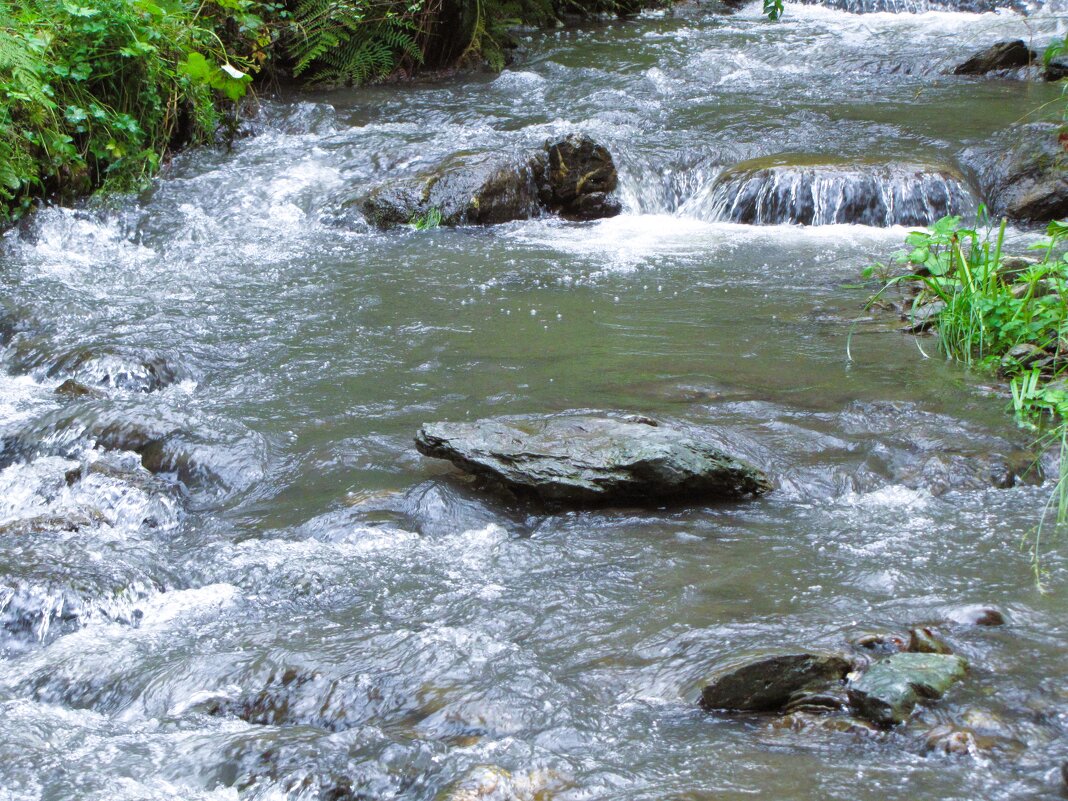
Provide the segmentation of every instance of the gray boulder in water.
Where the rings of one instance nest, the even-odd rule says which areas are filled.
[[[445,226],[493,224],[531,218],[547,211],[572,219],[586,220],[614,216],[620,212],[622,206],[611,195],[618,183],[616,167],[608,150],[584,134],[572,134],[530,152],[506,154],[488,153],[455,155],[415,177],[388,182],[374,188],[361,204],[364,215],[374,226],[386,228],[437,215],[437,223]]]
[[[363,204],[364,214],[371,223],[383,228],[406,224],[432,213],[440,214],[439,224],[447,226],[466,224],[491,224],[534,217],[540,209],[539,190],[545,167],[544,153],[531,156],[503,156],[492,153],[451,157],[430,171],[411,179],[384,184],[372,191]]]
[[[876,226],[929,224],[946,215],[967,211],[975,205],[964,178],[948,168],[918,164],[892,163],[870,163],[799,154],[782,154],[740,162],[717,177],[711,196],[711,215],[713,219],[746,224],[768,225],[789,223],[808,225],[859,224]]]
[[[1011,40],[997,43],[986,49],[973,54],[970,58],[956,67],[953,72],[958,75],[978,75],[1000,70],[1016,69],[1027,66],[1036,61],[1038,57],[1022,40]]]
[[[1013,220],[1039,223],[1068,217],[1068,152],[1056,126],[1039,124],[1008,128],[988,143],[965,151],[961,159],[976,172],[982,190],[992,214],[1006,216]]]
[[[662,426],[646,418],[621,418],[593,415],[564,415],[550,417],[486,419],[468,423],[436,423],[423,425],[415,439],[417,449],[425,455],[448,460],[466,472],[501,483],[519,495],[554,503],[581,505],[608,503],[643,503],[687,499],[726,500],[758,495],[771,489],[765,474],[675,427]]]
[[[968,665],[960,656],[932,653],[898,653],[875,664],[850,686],[848,692],[850,704],[856,714],[879,725],[887,726],[903,722],[921,701],[939,699],[956,682],[963,678]]]
[[[777,711],[783,709],[793,700],[806,694],[817,692],[842,683],[852,664],[840,655],[805,652],[767,655],[736,661],[719,669],[703,688],[700,705],[707,710],[758,711]]]

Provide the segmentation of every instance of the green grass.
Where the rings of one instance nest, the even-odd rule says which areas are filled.
[[[433,230],[440,227],[442,220],[442,213],[440,209],[436,208],[432,208],[424,214],[415,216],[411,219],[409,224],[417,231]]]
[[[979,229],[963,226],[960,217],[945,217],[927,229],[908,234],[907,249],[897,254],[896,265],[901,274],[888,278],[894,268],[879,264],[866,270],[866,277],[878,273],[884,277],[884,287],[869,301],[869,306],[883,299],[895,286],[912,295],[906,315],[914,322],[926,318],[934,310],[933,320],[940,350],[949,357],[974,368],[997,373],[1009,382],[1013,411],[1021,424],[1035,431],[1042,447],[1054,446],[1060,449],[1060,472],[1041,522],[1032,540],[1036,577],[1041,585],[1040,546],[1047,513],[1055,509],[1057,525],[1068,523],[1068,264],[1062,246],[1068,238],[1068,223],[1050,222],[1044,239],[1032,246],[1030,258],[1005,254],[1005,221]]]

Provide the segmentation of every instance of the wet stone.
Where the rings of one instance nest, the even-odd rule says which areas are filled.
[[[959,607],[948,612],[947,618],[958,625],[971,626],[996,627],[1005,625],[1006,621],[1004,614],[996,608],[977,604]]]
[[[855,647],[864,651],[879,654],[890,654],[907,650],[909,643],[906,637],[898,633],[873,632],[875,633],[865,633],[851,638],[850,643]]]
[[[717,670],[702,690],[700,705],[707,710],[752,711],[774,711],[785,709],[793,701],[805,696],[833,692],[834,687],[841,683],[853,665],[840,655],[816,653],[795,653],[763,656],[729,664]]]
[[[968,727],[947,723],[931,729],[924,737],[924,751],[959,756],[987,754],[998,752],[1020,752],[1025,746],[1018,741],[982,733]]]
[[[1038,55],[1033,51],[1021,40],[1011,40],[997,43],[986,49],[978,52],[955,68],[953,72],[958,75],[978,75],[1000,70],[1014,69],[1027,66],[1038,59]]]
[[[979,146],[966,150],[960,159],[978,175],[983,196],[988,198],[991,212],[1017,221],[1046,222],[1068,216],[1068,157],[1056,126],[1036,124],[1015,127]]]
[[[953,652],[949,645],[939,638],[931,628],[923,627],[918,627],[910,630],[909,635],[908,651],[914,653],[952,654]]]
[[[855,713],[877,724],[886,726],[903,722],[921,701],[937,699],[943,696],[950,686],[964,677],[968,664],[960,657],[951,655],[920,653],[902,653],[890,656],[874,664],[849,686],[849,701]]]
[[[360,203],[364,216],[374,227],[385,228],[433,219],[442,226],[487,225],[533,218],[547,211],[572,219],[588,220],[613,216],[621,212],[621,204],[610,195],[617,187],[618,177],[613,158],[606,148],[586,135],[575,133],[547,143],[541,148],[529,152],[464,154],[453,156],[414,177],[394,180],[374,188]]]
[[[807,712],[793,712],[774,719],[768,724],[772,730],[797,732],[814,731],[824,731],[839,734],[847,734],[866,738],[884,736],[883,730],[868,721],[847,715],[838,715],[814,714]]]
[[[448,460],[466,472],[499,482],[518,494],[553,503],[580,505],[617,502],[646,503],[685,499],[730,500],[761,494],[771,489],[768,479],[758,470],[672,426],[592,415],[485,419],[469,423],[426,423],[416,435],[416,448],[426,456]]]
[[[1043,77],[1046,81],[1058,81],[1068,77],[1068,56],[1063,54],[1051,58],[1045,66]]]

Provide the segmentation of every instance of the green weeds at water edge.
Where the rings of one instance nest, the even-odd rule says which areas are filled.
[[[442,218],[442,213],[440,209],[436,208],[432,208],[424,214],[415,216],[411,219],[409,224],[417,231],[433,230],[441,226]]]
[[[1014,413],[1020,423],[1037,433],[1040,447],[1057,446],[1060,452],[1060,471],[1053,492],[1030,542],[1037,583],[1042,588],[1040,553],[1043,530],[1050,512],[1054,509],[1057,526],[1068,524],[1068,260],[1059,245],[1068,239],[1068,222],[1050,222],[1045,239],[1031,246],[1036,258],[1008,257],[1004,252],[1006,222],[980,230],[963,226],[960,217],[945,217],[924,231],[911,232],[905,240],[909,248],[896,254],[896,264],[907,272],[887,279],[891,269],[881,263],[865,270],[865,276],[884,275],[884,286],[869,300],[869,307],[879,302],[896,285],[913,294],[907,317],[914,323],[930,320],[936,330],[939,347],[947,356],[969,366],[998,373],[1010,382]]]

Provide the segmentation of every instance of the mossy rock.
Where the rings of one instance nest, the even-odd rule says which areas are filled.
[[[900,723],[907,719],[917,705],[923,701],[941,698],[953,684],[966,676],[967,664],[963,658],[954,655],[929,653],[898,653],[878,662],[850,685],[848,693],[851,706],[856,714],[879,725],[887,726]]]

